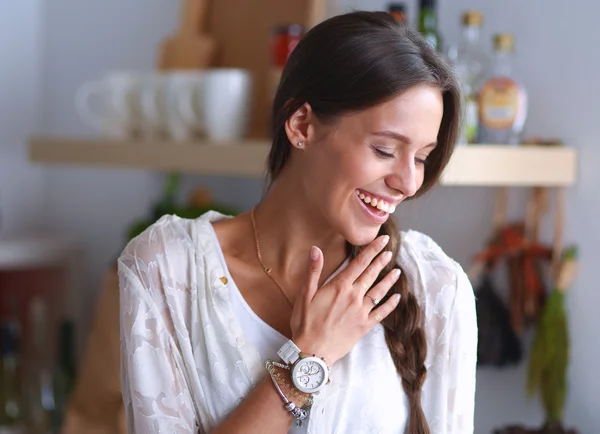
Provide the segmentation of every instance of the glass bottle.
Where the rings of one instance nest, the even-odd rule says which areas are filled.
[[[21,327],[18,319],[16,307],[13,307],[14,299],[9,304],[11,312],[10,317],[0,325],[0,432],[4,428],[10,428],[10,432],[22,432],[23,428],[23,406],[22,391],[20,382],[21,374],[21,360],[20,353]]]
[[[419,32],[420,32],[431,46],[437,51],[442,51],[442,40],[437,27],[437,18],[435,0],[420,0],[420,7],[418,27]]]
[[[55,432],[59,432],[62,425],[67,403],[74,386],[76,377],[76,367],[74,341],[74,325],[72,321],[65,320],[60,323],[58,342],[58,355],[57,366],[54,373],[53,385],[55,409],[53,420],[53,427]]]
[[[447,55],[461,84],[464,100],[464,106],[463,121],[458,142],[464,144],[476,142],[478,137],[478,112],[477,91],[489,67],[489,58],[481,46],[480,34],[483,18],[481,12],[474,10],[469,10],[462,14],[462,35],[459,44],[451,47],[448,51]]]
[[[528,104],[526,90],[519,81],[515,78],[513,70],[513,60],[514,40],[511,34],[502,33],[494,36],[494,52],[488,77],[483,83],[479,91],[478,99],[479,107],[479,137],[481,143],[502,144],[518,144],[526,120]]]
[[[47,336],[47,308],[45,302],[39,298],[35,298],[32,302],[30,308],[30,316],[33,344],[27,376],[28,381],[27,394],[27,404],[29,428],[29,434],[48,434],[52,432],[52,416],[55,409],[54,402],[54,395],[52,387],[52,377],[48,362],[48,356],[49,352]]]
[[[405,3],[389,3],[387,10],[395,19],[398,23],[407,24],[407,15],[406,11],[407,11]]]

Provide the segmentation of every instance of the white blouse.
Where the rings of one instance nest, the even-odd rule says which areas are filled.
[[[129,434],[170,433],[207,434],[221,423],[266,374],[264,363],[257,346],[235,313],[233,296],[237,290],[221,258],[222,253],[214,235],[212,222],[228,217],[211,210],[194,221],[166,215],[128,244],[118,261],[121,296],[122,389]],[[398,259],[425,314],[425,329],[428,346],[426,365],[428,372],[422,391],[422,406],[432,434],[473,433],[477,332],[474,296],[470,282],[460,265],[447,256],[429,237],[414,231],[402,232],[402,248]],[[331,368],[332,382],[315,398],[306,433],[313,434],[405,433],[409,412],[408,402],[385,341],[383,326],[377,325]]]

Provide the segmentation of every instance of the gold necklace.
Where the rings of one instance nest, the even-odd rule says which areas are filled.
[[[278,281],[272,274],[272,268],[266,267],[263,262],[261,253],[260,248],[256,226],[254,214],[255,208],[253,208],[251,212],[251,218],[253,229],[255,241],[256,249],[256,253],[258,260],[266,275],[276,284],[283,294],[291,306],[293,307],[294,304]]]

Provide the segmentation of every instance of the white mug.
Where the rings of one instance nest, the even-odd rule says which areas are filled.
[[[129,138],[139,134],[141,111],[139,103],[141,88],[139,74],[130,72],[114,72],[107,75],[101,80],[85,83],[76,91],[75,102],[76,109],[81,119],[88,125],[113,138]]]
[[[202,90],[202,71],[175,71],[163,74],[158,73],[145,78],[141,95],[143,134],[145,138],[159,138],[177,141],[193,140],[202,134],[202,110],[200,97]]]
[[[246,135],[249,125],[252,94],[252,77],[249,71],[241,69],[209,69],[204,71],[202,86],[202,97],[203,125],[208,139],[217,142],[229,142],[242,139]]]
[[[174,140],[188,140],[196,138],[203,135],[205,130],[205,125],[203,120],[204,114],[203,98],[204,72],[200,71],[171,73],[167,78],[167,96],[166,103],[168,118],[168,125],[169,137]]]
[[[166,104],[166,78],[160,73],[148,73],[141,76],[139,98],[137,102],[140,111],[139,128],[141,137],[147,140],[163,140],[167,135],[168,126],[166,119],[166,112],[165,108]]]

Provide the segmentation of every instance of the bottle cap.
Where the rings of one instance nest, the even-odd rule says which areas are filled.
[[[406,5],[403,3],[390,3],[388,6],[388,12],[398,12],[403,14],[406,13]]]
[[[494,45],[494,49],[497,51],[512,51],[514,47],[514,39],[512,34],[504,33],[501,33],[494,35],[493,39]]]
[[[435,9],[435,0],[420,0],[420,8],[423,9]]]
[[[483,19],[483,15],[479,11],[475,10],[468,10],[463,13],[462,18],[462,22],[464,26],[473,26],[480,27],[482,24]]]

